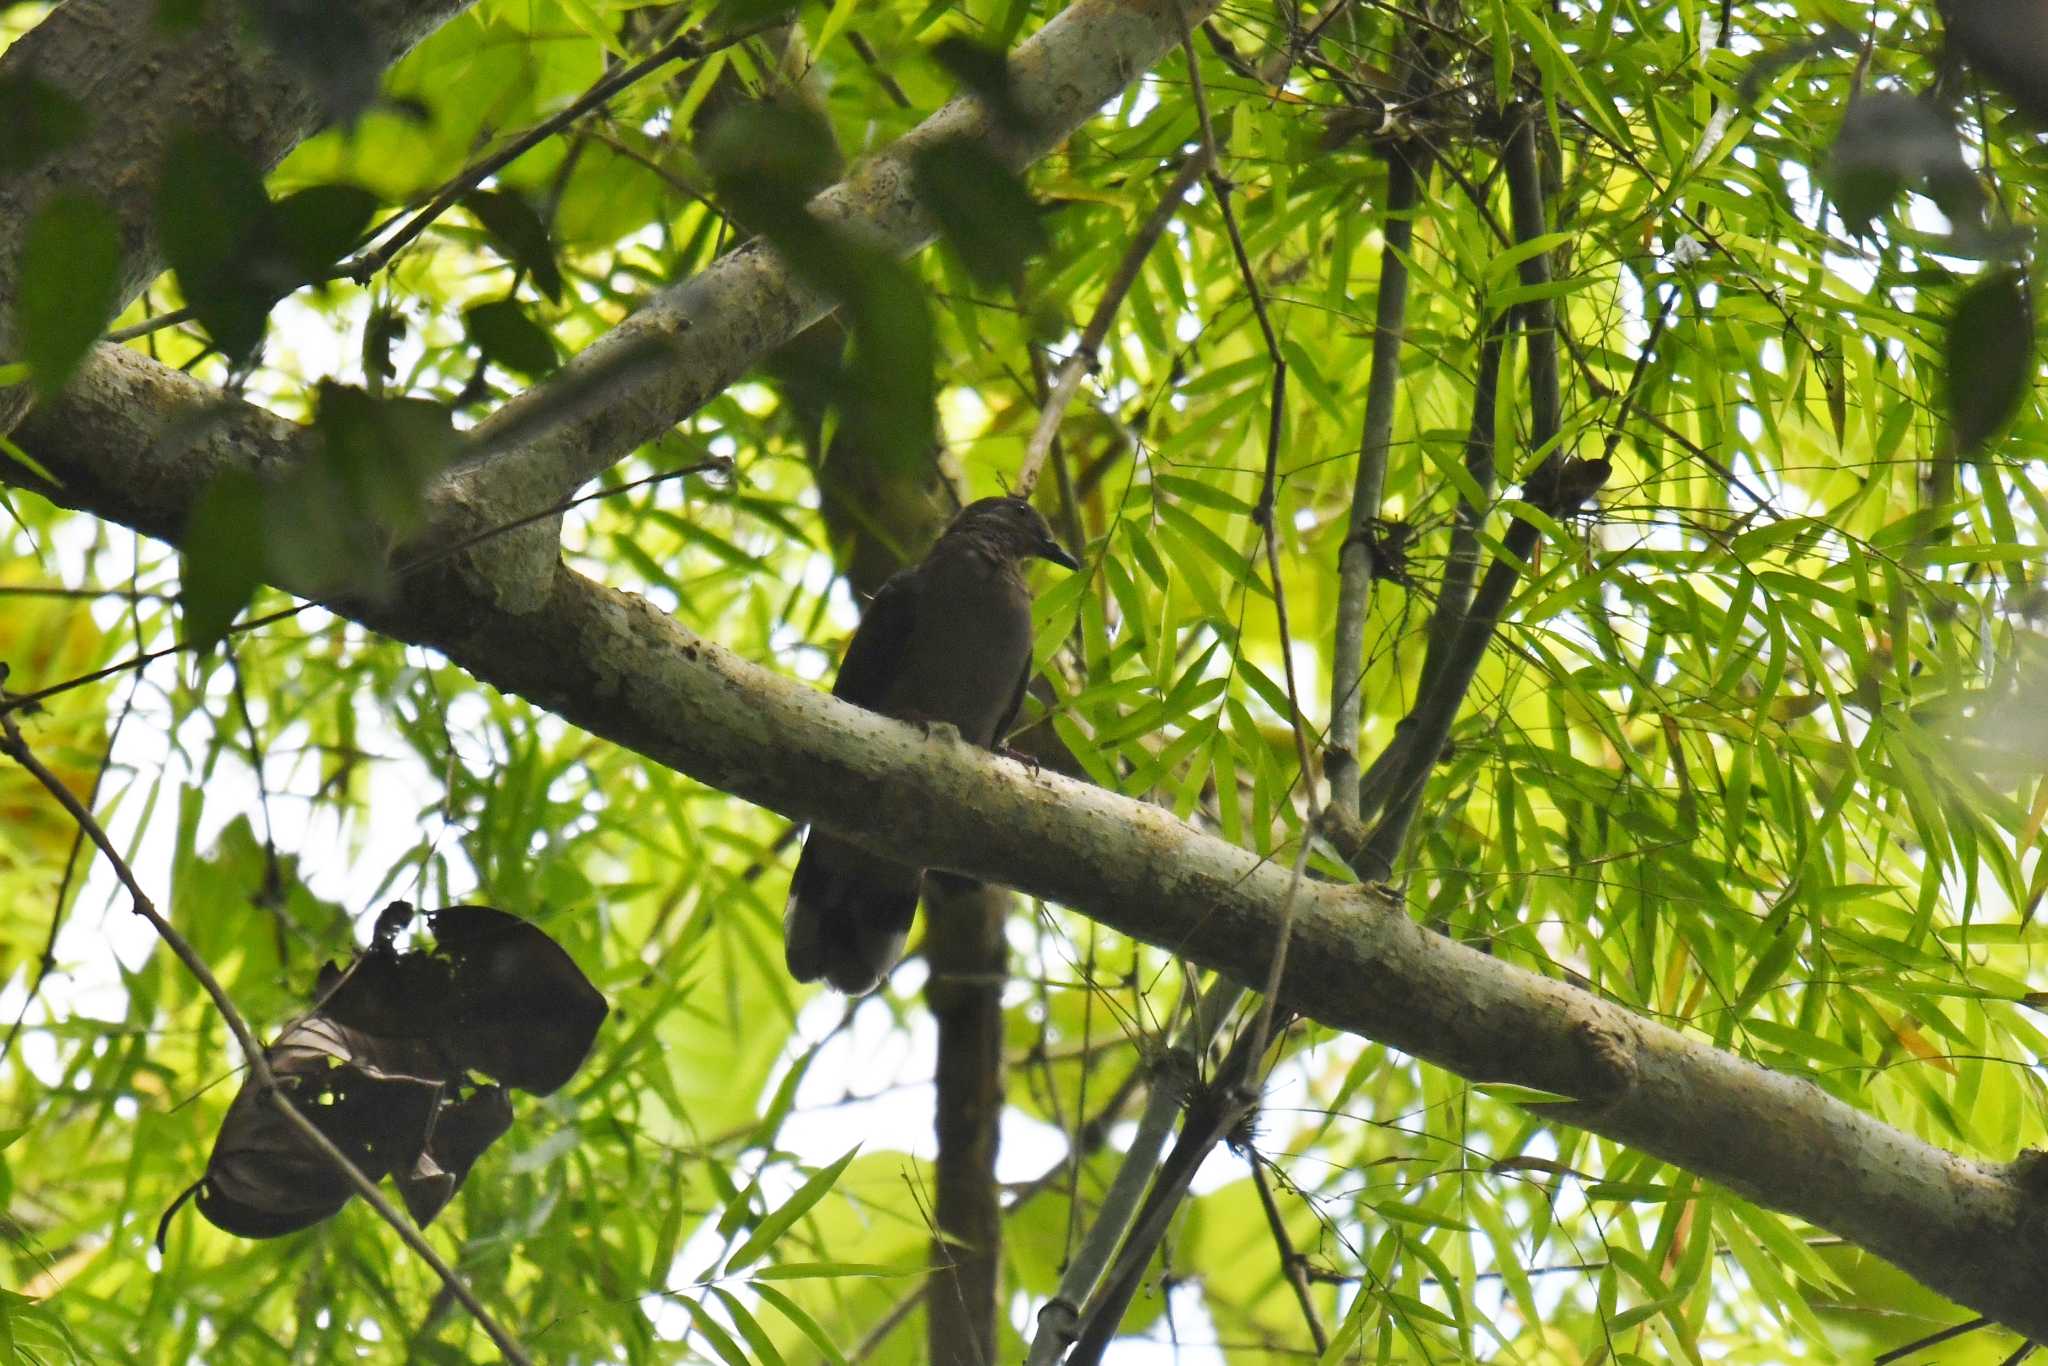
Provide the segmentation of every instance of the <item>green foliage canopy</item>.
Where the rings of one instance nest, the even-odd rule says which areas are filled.
[[[854,619],[849,540],[914,541],[931,487],[991,493],[1013,478],[1049,381],[1207,118],[1225,179],[1201,184],[1141,262],[1040,495],[1089,565],[1039,594],[1042,713],[1085,775],[1280,861],[1296,856],[1307,808],[1286,687],[1291,662],[1320,755],[1385,232],[1389,150],[1426,160],[1381,517],[1404,529],[1405,575],[1374,586],[1358,700],[1368,758],[1412,705],[1460,506],[1479,505],[1478,552],[1498,551],[1514,483],[1548,453],[1532,424],[1530,349],[1506,346],[1491,411],[1471,411],[1487,318],[1553,307],[1564,396],[1555,449],[1616,462],[1592,517],[1547,525],[1409,831],[1399,875],[1418,920],[1786,1073],[1943,1147],[2000,1161],[2044,1140],[2034,979],[2048,747],[2038,704],[2044,493],[2028,281],[2039,146],[2006,99],[1888,107],[1958,80],[1932,6],[1821,4],[1231,7],[1176,53],[1020,180],[962,146],[918,166],[945,241],[903,266],[810,221],[802,199],[989,74],[970,54],[1034,31],[1055,7],[1024,3],[805,5],[786,28],[739,9],[702,32],[752,36],[664,64],[469,186],[463,168],[710,16],[687,6],[485,0],[424,41],[357,107],[264,176],[196,133],[132,181],[156,191],[167,274],[113,324],[190,311],[130,343],[319,428],[323,457],[278,483],[217,488],[183,555],[14,490],[0,532],[0,653],[26,692],[185,640],[224,642],[54,695],[27,722],[36,749],[100,810],[250,1019],[274,1031],[388,898],[496,904],[546,927],[613,1002],[608,1031],[577,1081],[524,1116],[433,1230],[493,1309],[546,1361],[919,1359],[930,1153],[916,1109],[873,1100],[929,1079],[929,1027],[908,975],[849,1014],[793,990],[779,964],[787,822],[639,759],[316,607],[231,635],[229,624],[292,606],[272,579],[375,593],[374,550],[410,531],[459,430],[614,327],[644,297],[760,234],[843,305],[819,348],[771,362],[617,466],[564,519],[564,557],[759,663],[825,679]],[[1364,1040],[1293,1033],[1252,1142],[1337,1360],[1863,1358],[1963,1316],[1851,1245]],[[105,870],[70,872],[73,830],[18,768],[0,768],[0,1003],[24,1022],[0,1060],[1,1174],[14,1283],[0,1330],[38,1360],[484,1360],[490,1345],[366,1210],[272,1243],[239,1244],[190,1218],[152,1255],[155,1215],[203,1165],[239,1059],[200,991],[135,935]],[[1002,1352],[1016,1358],[1125,1141],[1068,1145],[1158,1050],[1186,986],[1171,957],[1038,906],[1012,919],[1006,1036],[1013,1174]],[[1252,1173],[1219,1155],[1169,1236],[1164,1278],[1124,1325],[1248,1361],[1313,1350]],[[19,317],[35,382],[56,388],[112,295],[114,229],[89,198],[68,197],[30,234]],[[1514,107],[1535,118],[1551,230],[1517,244],[1501,152]],[[1274,491],[1281,581],[1267,578],[1259,524],[1275,371],[1258,304],[1287,366]],[[0,103],[58,142],[98,112],[11,86]],[[447,206],[386,260],[366,235],[454,189]],[[828,507],[835,461],[868,468],[867,495]],[[1499,478],[1485,488],[1466,458],[1470,431],[1491,432]],[[2011,1350],[1987,1333],[1942,1349],[1961,1362]],[[0,43],[43,16],[0,6]],[[1314,875],[1352,876],[1319,847]]]

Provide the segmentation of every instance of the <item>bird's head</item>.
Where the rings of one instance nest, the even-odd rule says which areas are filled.
[[[984,498],[962,508],[945,532],[948,539],[958,536],[974,540],[1013,560],[1044,558],[1071,570],[1080,568],[1079,563],[1055,538],[1046,521],[1028,501],[1015,495]]]

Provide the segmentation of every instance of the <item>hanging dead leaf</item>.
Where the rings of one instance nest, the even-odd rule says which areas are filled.
[[[424,1226],[446,1206],[483,1152],[515,1122],[506,1086],[548,1095],[568,1081],[587,1055],[609,1007],[567,953],[536,927],[493,907],[465,906],[427,914],[435,943],[399,952],[395,938],[416,916],[410,904],[395,901],[380,915],[371,944],[345,968],[325,965],[317,978],[314,1009],[288,1025],[264,1056],[284,1095],[372,1181],[392,1175],[414,1220]],[[337,1212],[355,1191],[332,1159],[269,1101],[252,1077],[230,1105],[204,1175],[167,1210],[157,1232],[160,1248],[172,1214],[190,1197],[209,1221],[238,1237],[265,1238],[301,1230]],[[472,1071],[502,1084],[476,1085]]]

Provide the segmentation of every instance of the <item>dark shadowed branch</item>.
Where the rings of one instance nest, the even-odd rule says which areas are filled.
[[[1397,393],[1408,293],[1407,256],[1411,249],[1420,178],[1409,147],[1397,145],[1388,152],[1388,193],[1383,209],[1383,242],[1375,308],[1375,325],[1348,528],[1340,554],[1338,605],[1334,635],[1329,737],[1325,746],[1325,771],[1332,805],[1356,817],[1359,805],[1359,754],[1365,626],[1370,613],[1374,581],[1384,572],[1376,545]]]

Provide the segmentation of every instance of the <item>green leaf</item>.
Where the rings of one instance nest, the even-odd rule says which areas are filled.
[[[698,1301],[688,1296],[677,1296],[678,1300],[689,1314],[697,1330],[711,1346],[715,1354],[729,1366],[750,1366],[747,1356],[738,1343],[718,1320]]]
[[[184,531],[180,597],[186,645],[203,653],[224,637],[230,624],[248,604],[264,574],[264,492],[252,476],[237,471],[221,476],[198,501]]]
[[[959,254],[973,277],[982,284],[1017,284],[1029,259],[1047,249],[1048,241],[1038,207],[1019,178],[980,142],[957,137],[920,149],[912,164],[917,194],[936,219],[943,235]]]
[[[713,1286],[709,1290],[717,1299],[754,1354],[754,1360],[773,1366],[782,1366],[784,1359],[772,1340],[759,1323],[738,1298],[721,1287]]]
[[[477,190],[463,197],[462,206],[482,225],[502,255],[524,270],[535,286],[550,302],[561,302],[563,281],[548,230],[537,212],[524,198],[509,192]]]
[[[2024,277],[2016,271],[1998,271],[1973,284],[1958,302],[1948,324],[1944,361],[1948,412],[1958,450],[1966,455],[1979,449],[2006,425],[2026,394],[2032,369],[2034,319],[2030,291]]]
[[[779,1207],[764,1218],[744,1244],[728,1258],[724,1269],[727,1275],[742,1270],[772,1250],[780,1236],[828,1193],[860,1149],[857,1143],[830,1165],[819,1170]]]
[[[847,1261],[806,1261],[778,1263],[755,1270],[749,1275],[753,1281],[859,1278],[901,1278],[922,1275],[926,1269],[921,1266],[897,1266]]]
[[[234,364],[248,357],[262,340],[269,311],[281,296],[300,282],[267,255],[271,210],[259,174],[232,143],[216,133],[185,133],[171,140],[155,200],[155,231],[187,303],[216,346]]]
[[[473,306],[464,313],[465,328],[472,342],[487,359],[522,375],[537,377],[553,369],[557,362],[553,341],[547,332],[529,317],[515,299],[507,298]]]
[[[0,128],[8,131],[0,140],[0,176],[15,175],[27,171],[44,158],[77,140],[88,127],[89,117],[84,107],[61,89],[25,70],[0,74]]]
[[[843,1354],[812,1316],[774,1286],[756,1283],[753,1288],[756,1294],[798,1329],[823,1355],[832,1366],[846,1366],[846,1360]]]
[[[1376,1214],[1398,1223],[1466,1232],[1476,1232],[1472,1225],[1453,1217],[1405,1203],[1390,1201],[1376,1204],[1372,1207]]]
[[[29,225],[23,244],[16,314],[22,351],[33,372],[37,392],[46,399],[54,396],[63,386],[105,326],[116,305],[121,259],[120,233],[112,215],[96,198],[68,191],[52,198]]]

